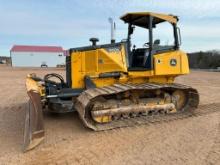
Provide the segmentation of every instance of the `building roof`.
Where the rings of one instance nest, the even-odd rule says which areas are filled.
[[[11,52],[64,52],[63,48],[59,46],[36,46],[20,45],[15,45],[11,48]]]

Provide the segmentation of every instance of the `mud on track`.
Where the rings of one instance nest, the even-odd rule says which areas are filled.
[[[44,114],[46,134],[46,138],[43,144],[36,148],[36,149],[24,154],[20,151],[23,139],[24,113],[28,98],[25,91],[24,80],[27,73],[35,72],[42,76],[47,73],[55,72],[65,75],[64,71],[60,69],[36,69],[32,68],[26,69],[16,69],[5,67],[0,67],[0,83],[1,87],[0,92],[0,152],[0,164],[95,164],[194,164],[218,164],[220,161],[220,113],[218,111],[195,117],[176,120],[166,122],[150,123],[146,125],[124,128],[101,132],[94,132],[84,127],[77,114],[73,113],[61,115],[57,115],[46,113]],[[201,97],[201,107],[208,106],[220,111],[220,73],[202,72],[197,71],[187,76],[178,77],[177,82],[193,86],[199,90]]]

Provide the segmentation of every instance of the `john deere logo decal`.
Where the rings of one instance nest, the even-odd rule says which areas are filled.
[[[171,67],[172,66],[176,66],[177,64],[177,60],[175,59],[171,59],[170,62]]]

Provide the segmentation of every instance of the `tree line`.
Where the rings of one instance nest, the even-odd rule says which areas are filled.
[[[202,51],[198,52],[188,53],[188,56],[190,68],[199,69],[218,69],[216,68],[220,67],[220,52],[218,51],[213,51],[203,52]]]

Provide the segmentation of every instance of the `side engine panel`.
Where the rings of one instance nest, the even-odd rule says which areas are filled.
[[[71,68],[71,80],[69,80],[71,83],[71,87],[74,88],[83,88],[85,87],[84,80],[85,76],[89,76],[93,78],[94,78],[98,77],[100,73],[113,72],[127,72],[127,68],[126,57],[125,49],[123,44],[122,44],[118,46],[112,46],[104,48],[99,48],[90,50],[80,51],[74,51],[70,54]],[[97,86],[102,86],[103,84],[114,83],[112,79],[104,78],[106,79],[98,79],[96,83]],[[109,82],[105,82],[108,81],[109,79]]]
[[[154,68],[155,74],[156,76],[160,76],[167,75],[167,76],[171,75],[175,75],[188,74],[189,72],[189,67],[187,55],[183,52],[178,50],[179,51],[174,51],[160,54],[156,55],[154,55]]]

